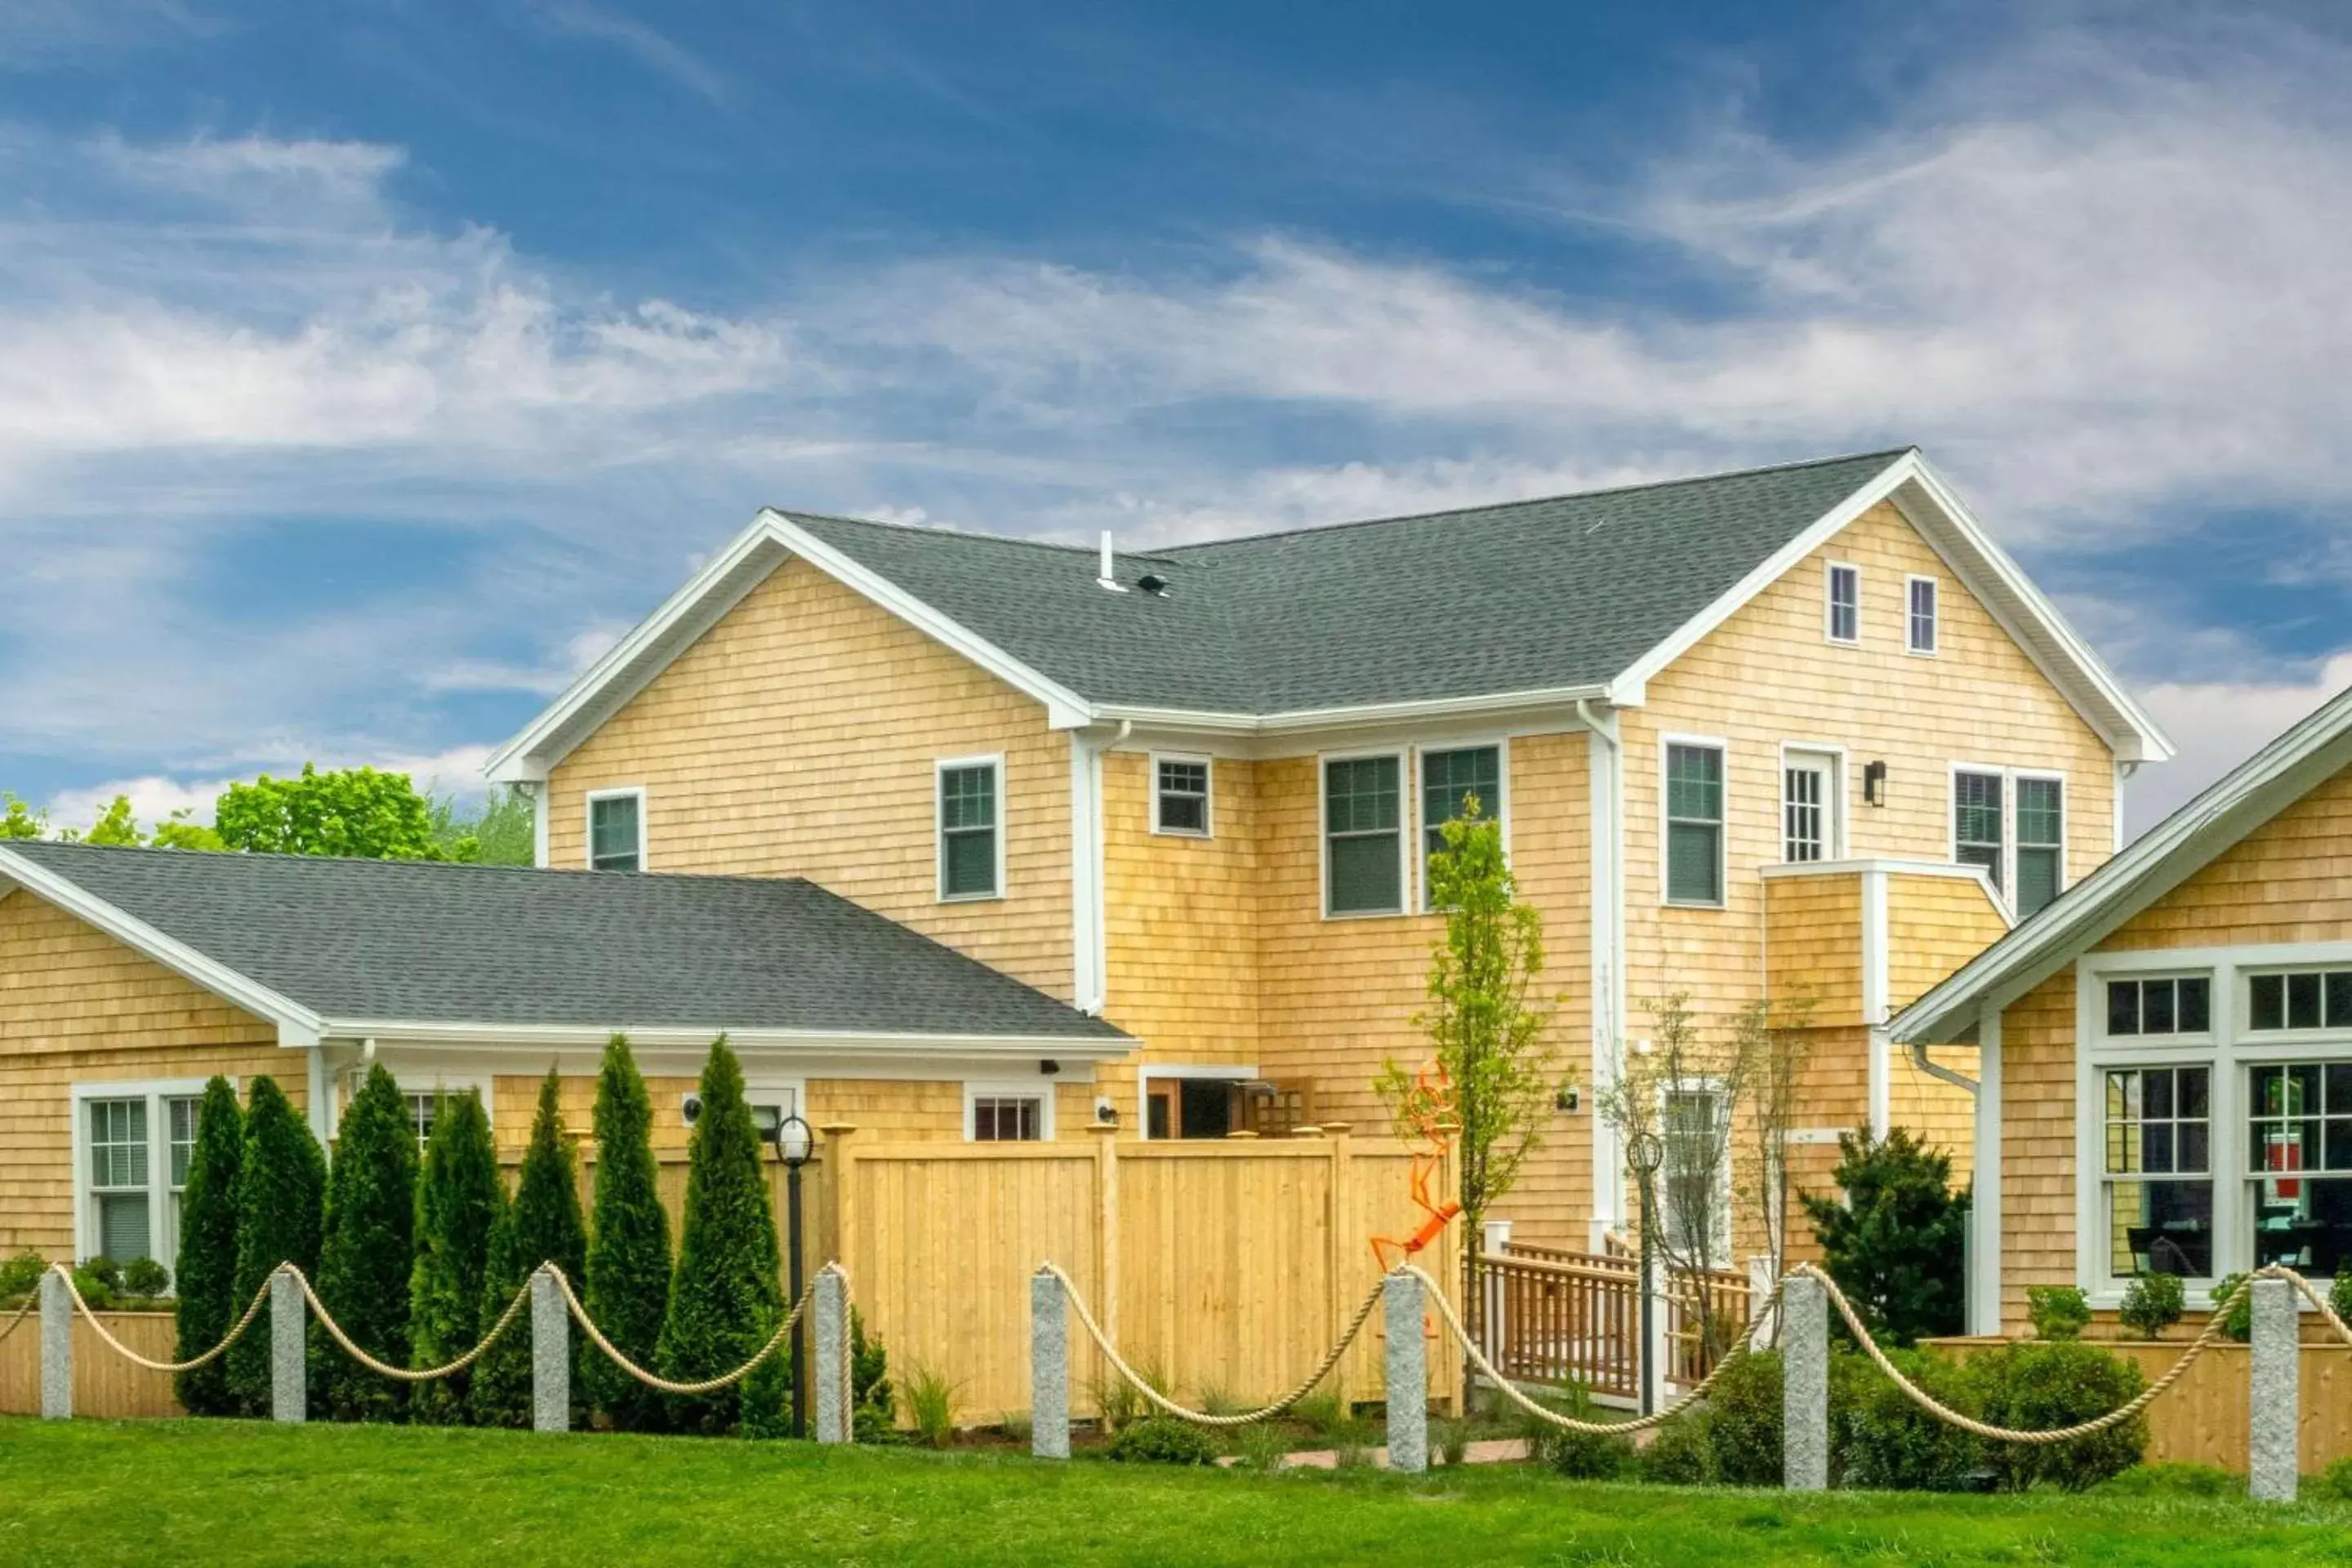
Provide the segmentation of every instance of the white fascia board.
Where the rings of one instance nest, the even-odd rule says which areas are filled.
[[[1870,874],[1937,878],[1971,882],[1978,886],[2007,926],[2014,924],[2005,904],[1993,888],[1987,871],[1981,866],[1889,858],[1859,858],[1836,860],[1768,864],[1758,868],[1761,877],[1769,879],[1853,874]]]
[[[318,1043],[322,1022],[317,1014],[172,937],[59,876],[0,847],[0,877],[101,931],[212,994],[277,1025],[280,1046],[306,1048]]]
[[[616,1032],[643,1047],[704,1049],[721,1034],[740,1049],[844,1058],[866,1058],[912,1054],[999,1059],[1050,1058],[1088,1062],[1119,1060],[1141,1044],[1127,1037],[936,1034],[732,1028],[719,1025],[658,1027],[558,1025],[523,1025],[336,1017],[322,1024],[325,1037],[432,1047],[510,1047],[524,1058],[534,1049],[601,1049]]]
[[[2248,760],[1906,1009],[1889,1026],[1898,1040],[1945,1044],[1964,1036],[1984,1005],[2004,1005],[2087,951],[2136,914],[2352,761],[2352,690],[2346,691]]]
[[[1340,731],[1426,719],[1508,715],[1554,709],[1572,709],[1578,700],[1605,700],[1609,689],[1598,683],[1469,696],[1292,710],[1258,714],[1113,704],[1099,705],[1095,710],[1098,720],[1201,733],[1241,735],[1293,735]]]

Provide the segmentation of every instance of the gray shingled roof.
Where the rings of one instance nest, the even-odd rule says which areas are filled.
[[[804,879],[596,873],[287,856],[173,852],[33,841],[4,847],[234,971],[328,1018],[633,1028],[663,1026],[1066,1037],[1075,1042],[1123,1040],[1119,1030]]]
[[[1337,525],[1118,557],[1121,583],[1155,572],[1171,584],[1166,596],[1109,594],[1096,586],[1096,552],[1024,541],[787,512],[793,521],[1089,702],[1259,714],[1600,684],[1619,674],[1910,449],[1906,448],[1776,468],[1440,513]]]

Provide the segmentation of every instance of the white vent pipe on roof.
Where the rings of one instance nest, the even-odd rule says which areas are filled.
[[[1100,568],[1097,579],[1098,586],[1112,592],[1122,593],[1129,591],[1116,581],[1112,531],[1105,529],[1100,535]]]

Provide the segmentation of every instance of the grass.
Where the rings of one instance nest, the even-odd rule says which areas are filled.
[[[2347,1562],[2352,1508],[2326,1504],[2268,1510],[2236,1500],[2170,1496],[1979,1498],[1678,1490],[1568,1482],[1534,1469],[1462,1469],[1413,1479],[1369,1471],[1255,1474],[1076,1461],[1057,1465],[1003,1455],[578,1435],[189,1422],[50,1424],[0,1418],[0,1564],[174,1562],[562,1564],[690,1561],[699,1564],[822,1563],[1355,1563],[1874,1564],[2194,1563],[2200,1568]]]

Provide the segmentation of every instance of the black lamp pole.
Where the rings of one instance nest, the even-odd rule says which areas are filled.
[[[1640,1371],[1639,1405],[1641,1416],[1654,1414],[1654,1392],[1661,1370],[1651,1366],[1654,1346],[1654,1303],[1653,1287],[1654,1234],[1651,1188],[1664,1155],[1662,1142],[1654,1133],[1642,1130],[1633,1133],[1629,1141],[1629,1157],[1637,1173],[1641,1230],[1639,1292],[1640,1348],[1637,1362]]]
[[[774,1137],[776,1149],[787,1173],[788,1310],[799,1301],[803,1290],[802,1172],[814,1153],[810,1126],[795,1113],[780,1120]],[[807,1436],[807,1385],[805,1358],[806,1322],[795,1326],[791,1341],[790,1356],[793,1408],[791,1436],[797,1439]]]

